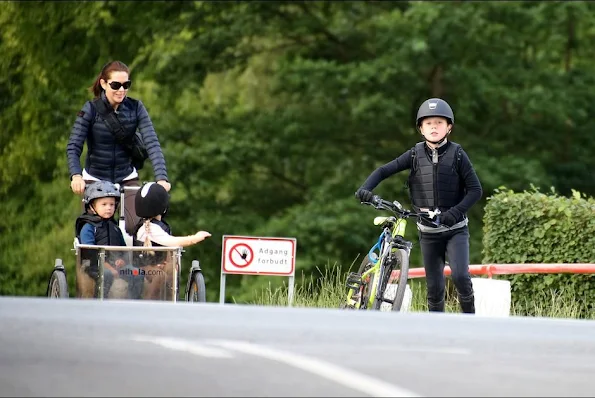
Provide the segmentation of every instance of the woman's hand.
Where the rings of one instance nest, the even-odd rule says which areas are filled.
[[[171,188],[171,184],[165,180],[160,180],[156,182],[165,188],[167,192],[169,192]]]
[[[73,175],[70,185],[72,190],[75,194],[83,194],[85,187],[85,182],[81,175],[77,174],[78,175]]]

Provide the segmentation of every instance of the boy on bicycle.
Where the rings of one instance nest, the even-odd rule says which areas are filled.
[[[417,222],[422,256],[426,273],[428,310],[435,312],[444,312],[445,302],[445,287],[444,268],[447,255],[452,272],[451,277],[457,291],[462,313],[475,313],[473,286],[469,272],[469,236],[467,212],[482,196],[482,187],[473,166],[466,153],[459,144],[446,140],[454,125],[454,113],[447,102],[438,98],[432,98],[423,102],[417,112],[416,127],[424,139],[412,148],[390,162],[374,170],[356,192],[356,197],[362,202],[370,202],[374,195],[371,191],[383,180],[401,171],[410,170],[408,185],[413,208],[417,212],[439,209],[441,213],[435,221],[442,225],[438,226],[422,218]]]

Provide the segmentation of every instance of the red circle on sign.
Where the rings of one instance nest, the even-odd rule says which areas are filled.
[[[231,248],[229,252],[229,259],[231,263],[235,266],[239,268],[244,268],[248,266],[252,261],[254,257],[253,251],[252,251],[251,247],[244,243],[238,243]],[[245,260],[245,264],[239,264],[235,262],[231,254],[235,252],[240,255],[240,257]],[[245,259],[248,258],[248,260]]]

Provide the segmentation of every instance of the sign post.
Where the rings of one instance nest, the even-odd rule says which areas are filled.
[[[225,303],[225,283],[227,274],[259,275],[276,276],[285,276],[289,277],[288,290],[288,305],[291,306],[293,301],[296,248],[296,238],[291,238],[235,236],[223,235],[220,292],[220,305]]]

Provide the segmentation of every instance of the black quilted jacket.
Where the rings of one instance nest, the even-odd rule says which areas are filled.
[[[88,149],[84,167],[89,174],[99,179],[110,181],[114,183],[121,183],[133,170],[130,156],[122,146],[117,143],[104,120],[97,112],[91,101],[87,101],[78,115],[72,128],[66,150],[70,177],[76,174],[82,174],[80,159],[85,139]],[[138,128],[143,137],[154,172],[155,181],[168,180],[165,160],[155,131],[151,120],[145,107],[141,101],[126,97],[118,108],[117,115],[124,128],[132,132]],[[102,92],[102,98],[107,104],[106,94]]]

